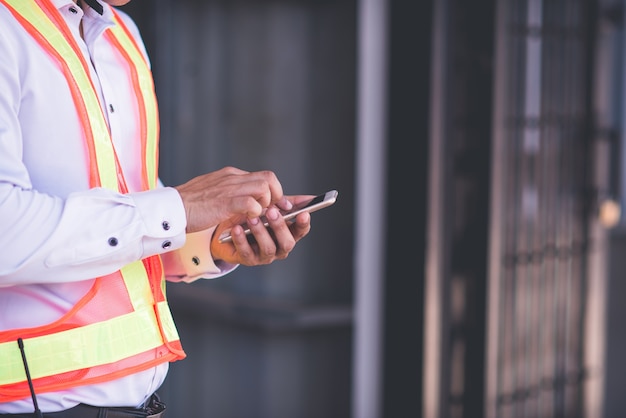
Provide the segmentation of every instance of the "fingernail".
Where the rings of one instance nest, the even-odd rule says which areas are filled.
[[[279,211],[275,208],[271,208],[267,211],[266,215],[269,219],[273,220],[277,220],[279,217]]]
[[[257,225],[259,222],[259,218],[257,217],[250,219],[248,221],[249,224],[253,225]]]

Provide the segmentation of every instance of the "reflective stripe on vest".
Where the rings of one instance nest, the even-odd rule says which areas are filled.
[[[16,342],[17,338],[23,338],[32,379],[36,392],[45,392],[65,389],[81,385],[105,382],[143,370],[164,362],[185,358],[165,296],[165,284],[160,257],[153,256],[124,267],[118,272],[96,279],[92,288],[70,311],[53,323],[33,328],[9,330],[0,333],[0,403],[27,397],[29,392],[21,356]],[[31,35],[59,66],[67,81],[83,129],[90,166],[90,187],[104,187],[126,193],[127,189],[97,94],[89,74],[89,68],[60,13],[49,0],[0,0]],[[143,158],[142,189],[147,190],[156,187],[158,152],[158,113],[151,74],[142,52],[113,8],[115,25],[107,30],[104,36],[117,51],[128,70],[137,100]]]
[[[105,363],[112,363],[139,353],[154,349],[163,344],[154,309],[143,309],[105,321],[48,335],[26,339],[24,344],[27,348],[27,357],[32,380],[95,366]],[[2,361],[2,372],[0,376],[0,384],[10,384],[23,380],[25,373],[20,351],[16,349],[16,343],[12,342],[0,344],[0,357]],[[165,302],[161,302],[157,306],[163,319],[168,317],[167,323],[173,323],[170,312]],[[176,329],[166,329],[171,340],[177,339]]]
[[[156,188],[158,157],[158,140],[159,132],[157,104],[150,70],[144,56],[116,11],[112,8],[116,25],[105,33],[105,37],[115,46],[129,64],[131,75],[136,96],[139,103],[139,115],[142,144],[142,154],[144,158],[145,169],[143,170],[142,185],[145,190]],[[146,123],[151,120],[155,123]]]

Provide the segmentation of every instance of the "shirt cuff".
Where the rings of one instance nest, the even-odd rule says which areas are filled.
[[[163,187],[144,192],[132,193],[132,198],[144,224],[147,231],[143,240],[144,255],[162,254],[181,247],[185,244],[186,214],[182,200],[177,190],[170,187]]]
[[[211,279],[223,276],[235,269],[239,265],[227,263],[221,260],[214,260],[210,252],[210,243],[215,227],[205,230],[188,234],[185,245],[180,249],[166,253],[161,256],[164,264],[166,279],[173,282],[184,282],[189,283],[201,279]]]

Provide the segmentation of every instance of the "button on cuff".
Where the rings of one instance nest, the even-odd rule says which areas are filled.
[[[167,187],[164,187],[142,192],[136,192],[130,194],[146,227],[146,236],[159,239],[158,246],[161,247],[162,242],[167,239],[172,240],[172,246],[177,246],[177,240],[173,238],[179,235],[183,236],[185,234],[186,216],[182,201],[176,189]]]

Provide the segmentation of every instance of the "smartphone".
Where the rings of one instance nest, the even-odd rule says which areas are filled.
[[[281,211],[283,218],[287,221],[292,221],[299,213],[306,212],[313,212],[331,205],[335,203],[338,195],[337,190],[330,190],[328,192],[318,195],[307,201],[302,202],[298,205],[294,205],[292,209],[288,211]],[[233,239],[230,234],[230,230],[226,230],[219,236],[219,243],[229,242]],[[240,224],[244,229],[245,234],[247,235],[251,233],[251,231],[246,223]],[[265,226],[269,227],[269,223],[262,215],[261,219]]]

